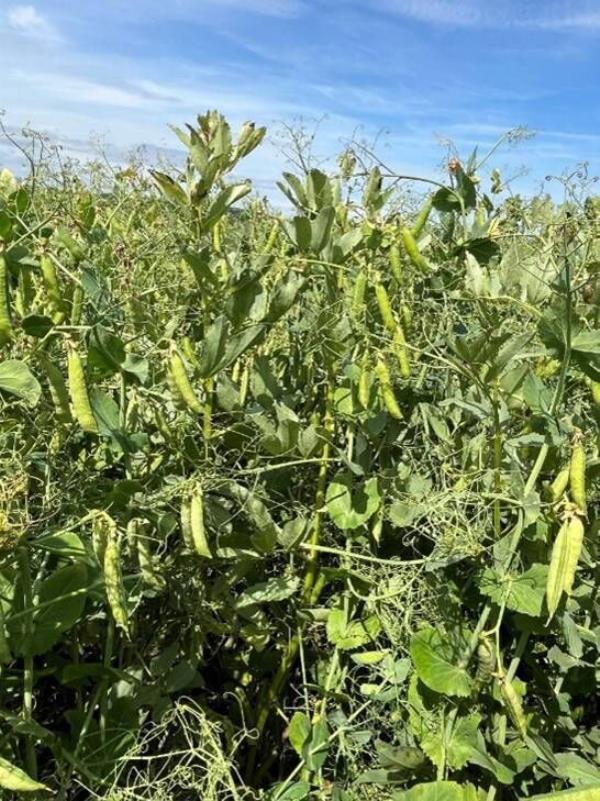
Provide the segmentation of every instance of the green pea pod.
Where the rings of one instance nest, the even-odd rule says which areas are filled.
[[[78,352],[74,348],[69,350],[67,357],[67,367],[69,387],[69,393],[75,417],[80,426],[84,431],[89,433],[98,434],[98,426],[91,407],[85,377],[83,366]]]
[[[421,253],[410,229],[404,226],[401,230],[401,237],[407,254],[412,264],[421,272],[426,274],[431,272],[431,267],[428,261]]]
[[[11,340],[13,335],[9,301],[8,280],[8,268],[6,260],[4,256],[0,254],[0,346],[6,344]]]
[[[107,599],[116,625],[128,635],[129,629],[128,616],[120,562],[121,556],[118,538],[112,534],[108,539],[104,556],[104,574]]]

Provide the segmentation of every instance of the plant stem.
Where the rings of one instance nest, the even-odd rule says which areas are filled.
[[[331,377],[327,383],[326,391],[324,425],[325,437],[322,451],[315,498],[314,521],[308,546],[310,551],[304,582],[302,600],[303,606],[316,602],[315,589],[318,584],[318,549],[322,528],[322,510],[325,500],[327,472],[331,448],[331,440],[334,429],[333,409],[334,393],[334,385]],[[261,700],[256,719],[257,740],[249,755],[247,765],[247,779],[251,781],[256,759],[258,747],[267,721],[280,693],[282,687],[296,660],[299,651],[301,634],[301,628],[290,640],[276,673],[267,691]]]
[[[208,378],[205,382],[204,388],[205,390],[206,398],[204,406],[203,423],[204,454],[206,459],[209,460],[209,443],[212,436],[212,422],[213,400],[214,379]]]
[[[34,660],[29,650],[33,633],[33,595],[31,571],[28,550],[24,545],[18,549],[18,557],[20,576],[23,593],[23,606],[30,611],[25,615],[23,624],[25,648],[24,662],[22,716],[24,721],[28,723],[32,721],[33,715]],[[29,735],[25,737],[26,760],[27,771],[33,779],[37,779],[37,762],[33,738]]]

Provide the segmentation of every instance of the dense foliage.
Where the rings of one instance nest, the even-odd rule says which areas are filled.
[[[308,798],[467,801],[547,797],[586,801],[600,798],[598,494],[600,379],[598,208],[566,185],[565,200],[505,198],[498,172],[484,177],[482,159],[451,160],[445,182],[422,181],[421,207],[402,192],[406,183],[357,147],[344,153],[334,176],[309,168],[301,175],[284,173],[280,188],[296,211],[280,216],[233,178],[265,132],[247,123],[234,142],[224,118],[211,112],[178,134],[189,155],[184,169],[146,172],[134,164],[117,172],[98,165],[84,178],[66,167],[52,173],[40,165],[19,183],[6,170],[0,179],[0,612],[0,784],[8,798],[53,792],[58,799],[252,799],[303,801]]]

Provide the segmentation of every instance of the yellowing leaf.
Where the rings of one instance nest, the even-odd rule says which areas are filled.
[[[32,779],[22,770],[6,760],[0,757],[0,787],[17,792],[34,792],[42,790],[49,790],[46,786]]]

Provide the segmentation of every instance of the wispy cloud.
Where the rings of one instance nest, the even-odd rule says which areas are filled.
[[[8,10],[6,18],[8,25],[13,32],[31,39],[49,44],[56,44],[62,41],[63,37],[55,26],[32,5],[16,5]]]
[[[578,13],[569,15],[543,18],[538,21],[537,25],[540,29],[553,30],[574,30],[579,29],[585,31],[595,31],[600,30],[600,12],[595,12],[591,13]]]
[[[277,17],[295,17],[307,10],[307,6],[303,0],[212,0],[212,2],[221,6],[235,8],[248,12]]]
[[[515,0],[496,0],[493,4],[487,0],[375,0],[377,6],[384,10],[422,22],[452,27],[499,28],[533,28],[551,30],[576,29],[600,29],[600,13],[597,0],[547,0],[543,2],[526,3]]]

